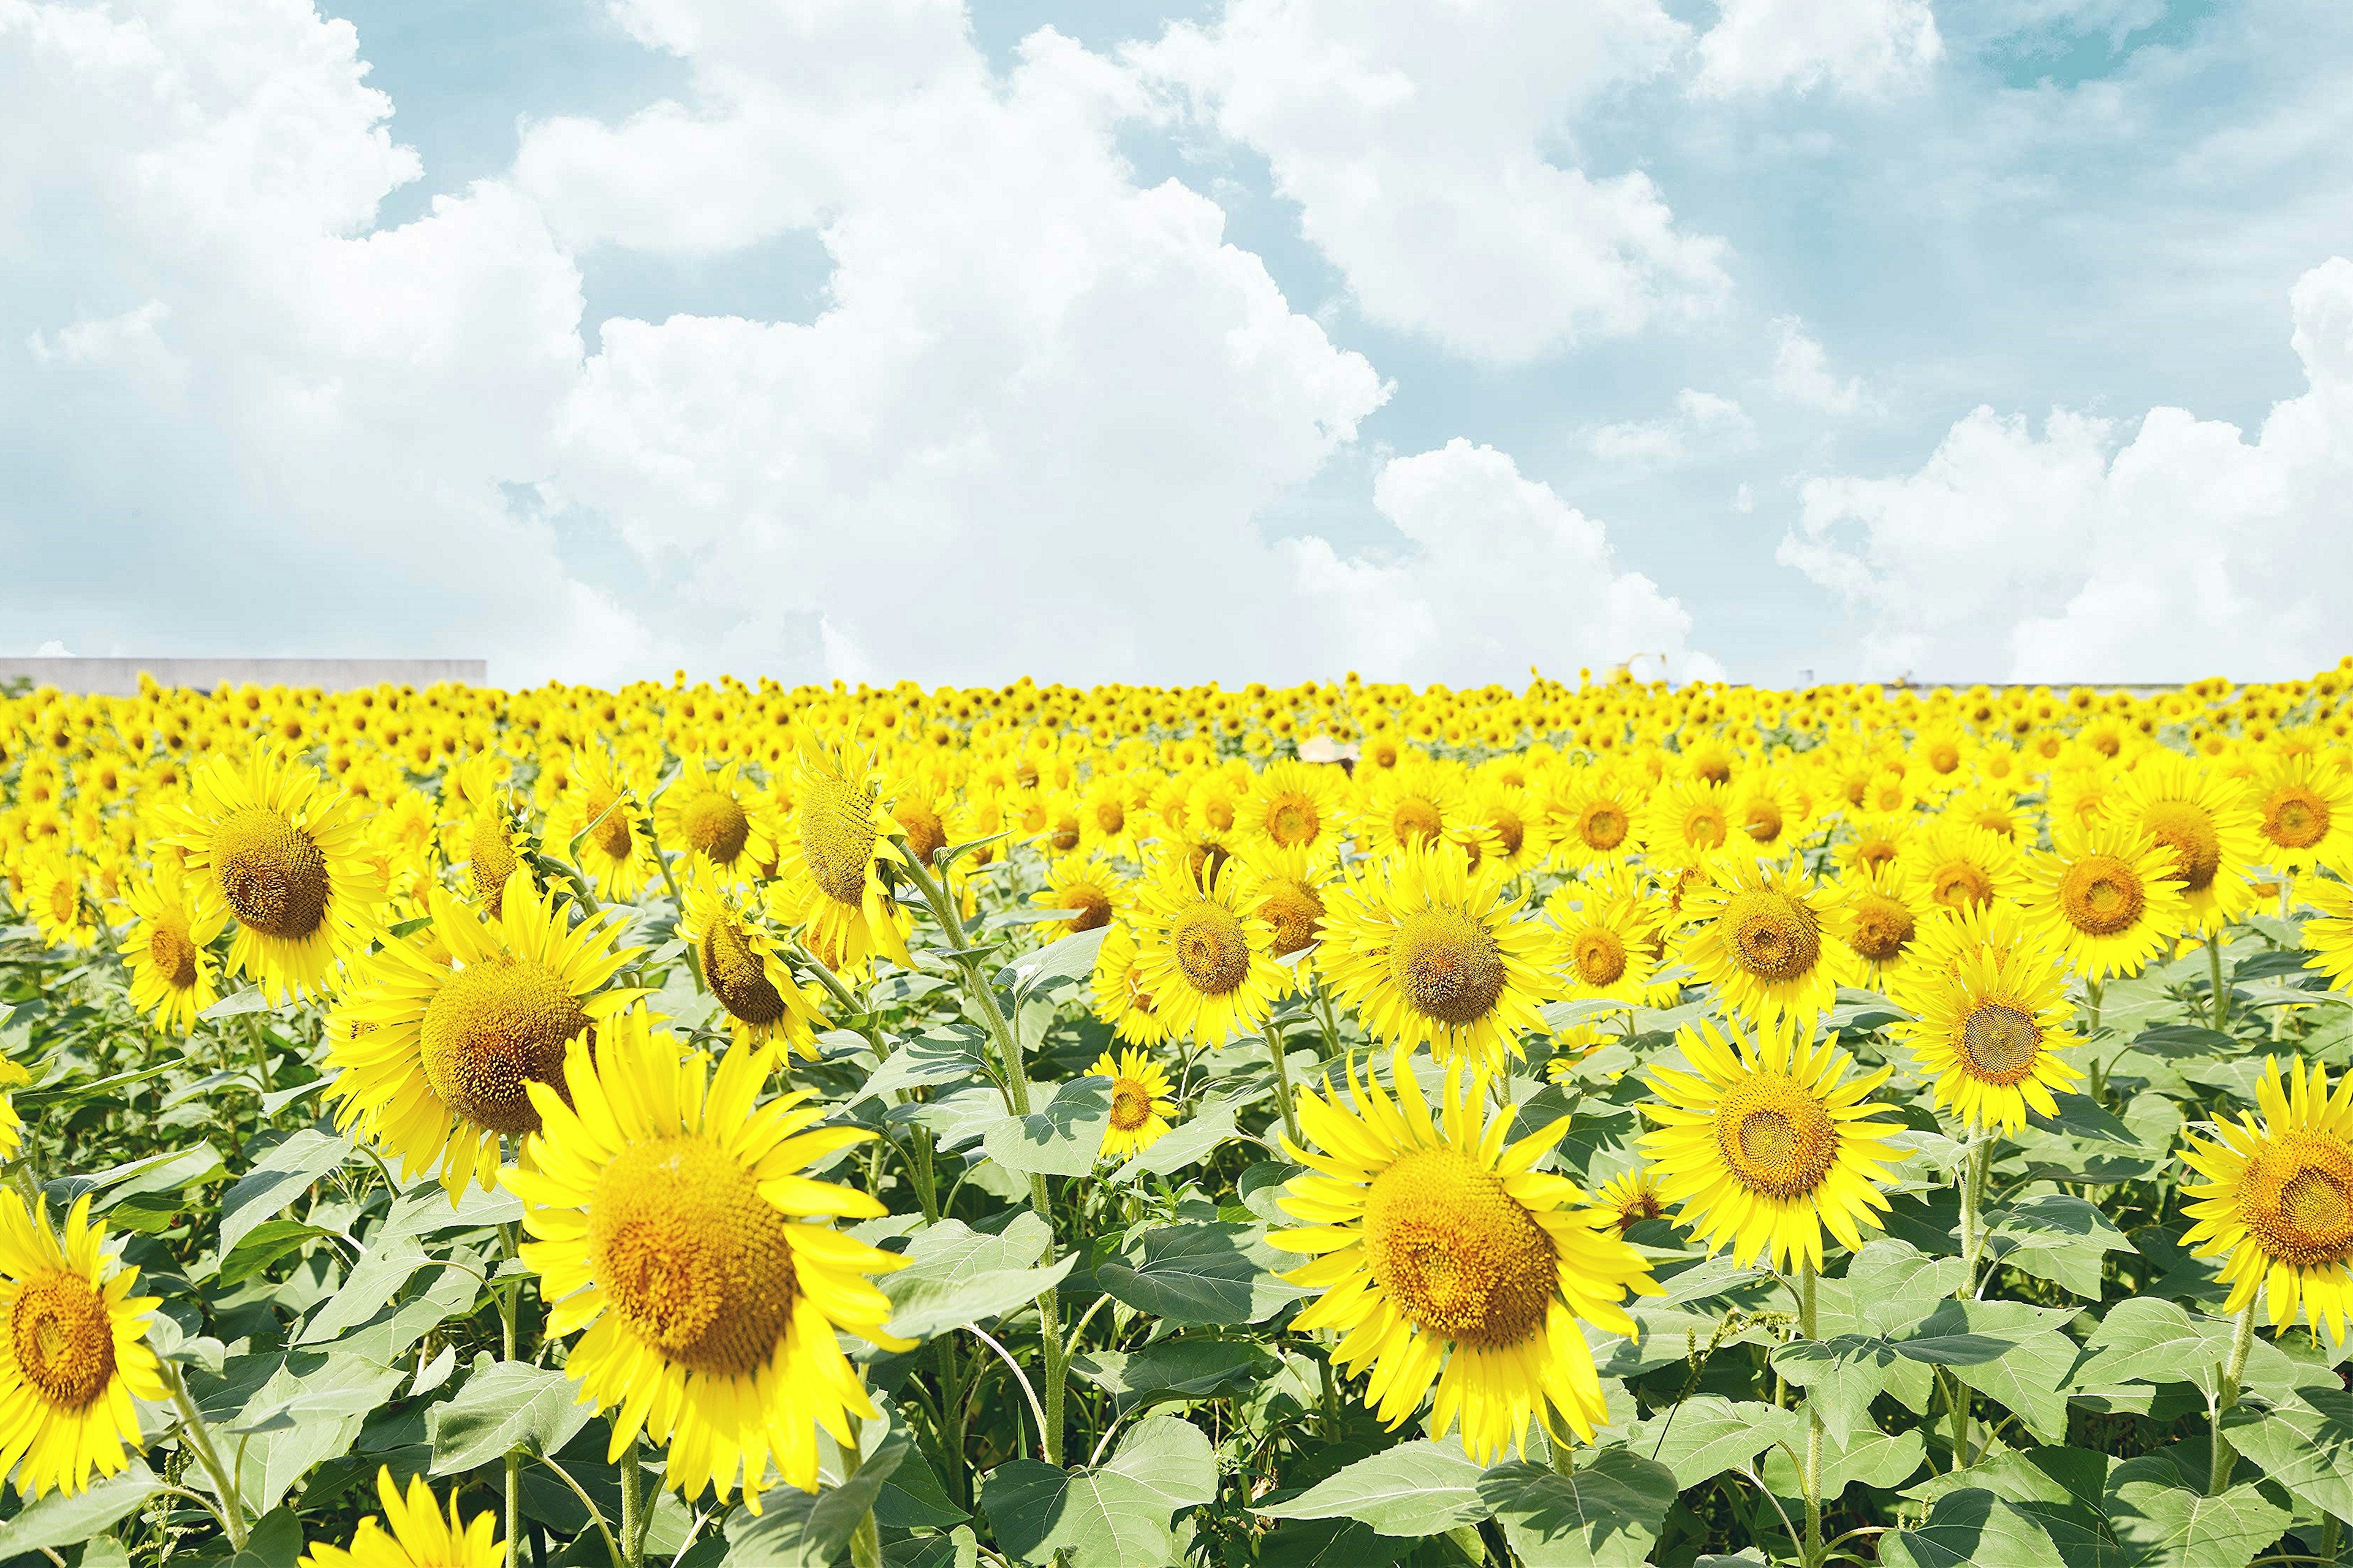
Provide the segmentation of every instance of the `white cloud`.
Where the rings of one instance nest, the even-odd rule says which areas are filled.
[[[1399,530],[1410,548],[1395,561],[1342,560],[1319,538],[1288,546],[1321,635],[1334,646],[1374,649],[1387,664],[1456,683],[1519,679],[1532,663],[1556,676],[1579,667],[1603,668],[1638,655],[1662,655],[1675,679],[1717,679],[1721,667],[1687,648],[1692,618],[1640,573],[1620,571],[1603,525],[1563,501],[1548,485],[1524,478],[1508,454],[1457,437],[1443,447],[1388,461],[1375,482],[1374,503]]]
[[[1865,404],[1867,395],[1860,377],[1841,382],[1829,372],[1825,348],[1808,333],[1800,319],[1784,316],[1772,324],[1778,339],[1770,386],[1777,396],[1822,412],[1840,416],[1854,413]]]
[[[1723,456],[1752,447],[1757,440],[1754,423],[1735,399],[1687,387],[1677,394],[1674,414],[1660,420],[1612,424],[1597,428],[1588,438],[1588,447],[1600,460],[1637,468],[1662,467]]]
[[[1929,0],[1717,0],[1719,18],[1698,40],[1701,67],[1693,89],[1706,97],[1787,89],[1802,91],[1826,85],[1844,93],[1880,97],[1917,83],[1945,51]]]
[[[1342,271],[1357,307],[1375,322],[1429,336],[1464,355],[1506,363],[1537,359],[1572,344],[1712,309],[1727,292],[1721,240],[1681,229],[1657,187],[1641,172],[1598,176],[1551,157],[1601,94],[1664,71],[1690,36],[1652,0],[1599,0],[1532,6],[1504,0],[1459,0],[1440,12],[1392,0],[1229,0],[1214,25],[1178,24],[1129,56],[1151,79],[1172,85],[1223,134],[1268,158],[1277,193],[1299,204],[1302,233]]]
[[[2293,289],[2294,345],[2309,384],[2303,395],[2275,405],[2252,444],[2233,426],[2160,406],[2119,447],[2120,427],[2109,421],[2054,411],[2038,437],[2023,419],[1980,408],[1957,423],[1919,472],[1894,479],[1816,479],[1804,485],[1800,526],[1781,543],[1779,559],[1838,593],[1866,617],[1862,652],[1874,676],[1912,668],[1926,678],[2052,680],[2174,680],[2223,669],[2244,678],[2281,678],[2318,668],[2343,650],[2343,605],[2353,593],[2353,535],[2344,524],[2344,496],[2353,492],[2353,262],[2338,257],[2306,273]]]

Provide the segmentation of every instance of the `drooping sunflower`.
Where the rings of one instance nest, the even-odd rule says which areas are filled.
[[[641,825],[638,800],[618,763],[600,751],[575,753],[569,784],[548,811],[548,844],[566,849],[577,839],[576,863],[602,900],[632,902],[648,885],[660,879],[654,843]]]
[[[46,1199],[34,1211],[12,1190],[0,1193],[0,1312],[8,1331],[0,1337],[0,1479],[12,1474],[22,1497],[34,1500],[51,1491],[79,1493],[97,1477],[112,1476],[126,1468],[126,1450],[144,1447],[136,1401],[167,1399],[158,1361],[144,1341],[159,1298],[131,1296],[140,1270],[110,1257],[103,1222],[91,1221],[87,1194],[71,1205],[61,1238],[48,1225]]]
[[[2030,887],[2020,900],[2030,919],[2063,948],[2078,973],[2089,981],[2138,973],[2189,920],[2174,851],[2158,840],[2116,823],[2082,829],[2062,829],[2055,837],[2056,848],[2035,857]]]
[[[693,945],[703,981],[728,1016],[734,1038],[754,1045],[775,1039],[791,1047],[805,1059],[816,1059],[815,1027],[821,1017],[820,994],[799,985],[766,928],[746,917],[723,880],[724,871],[707,862],[694,862],[681,890],[683,907],[677,928],[680,937]]]
[[[1597,1205],[1611,1215],[1621,1236],[1641,1223],[1665,1217],[1666,1202],[1656,1176],[1648,1166],[1641,1166],[1616,1174],[1602,1185],[1597,1195]]]
[[[1649,858],[1662,868],[1698,865],[1723,849],[1734,829],[1726,790],[1723,784],[1704,779],[1685,779],[1656,792],[1646,805],[1640,834]]]
[[[1368,863],[1330,892],[1319,965],[1340,1002],[1354,1008],[1369,1034],[1402,1052],[1426,1041],[1442,1062],[1463,1058],[1492,1065],[1518,1051],[1521,1037],[1546,1029],[1539,1006],[1551,996],[1559,934],[1545,922],[1521,918],[1525,897],[1506,897],[1504,876],[1493,866],[1472,867],[1450,846],[1435,844]]]
[[[1271,952],[1277,959],[1291,959],[1293,976],[1314,973],[1326,912],[1325,892],[1336,874],[1330,861],[1303,847],[1282,847],[1264,838],[1247,846],[1241,858],[1261,881],[1260,914],[1272,928]]]
[[[1119,1160],[1150,1146],[1169,1132],[1176,1111],[1172,1086],[1162,1065],[1143,1049],[1129,1049],[1120,1053],[1104,1052],[1089,1071],[1113,1080],[1110,1121],[1104,1131],[1099,1159]]]
[[[1909,836],[1905,845],[1902,863],[1909,879],[1933,904],[1954,909],[2022,897],[2030,882],[2016,844],[1975,825],[1938,818]]]
[[[1261,889],[1255,874],[1239,861],[1229,859],[1207,865],[1198,877],[1182,849],[1157,855],[1134,889],[1127,919],[1137,945],[1141,985],[1170,1036],[1217,1046],[1262,1026],[1276,999],[1289,988],[1290,975],[1272,957],[1273,927],[1257,912]]]
[[[182,1036],[189,1034],[198,1015],[220,998],[216,983],[217,965],[208,948],[224,925],[227,915],[216,909],[208,913],[195,900],[177,862],[167,857],[158,858],[150,878],[128,884],[123,896],[134,920],[120,951],[130,969],[130,995],[133,1005],[152,1015],[159,1025]]]
[[[59,847],[30,857],[25,870],[25,901],[45,944],[55,949],[83,949],[96,944],[98,925],[92,917],[90,902],[85,896],[83,868],[73,856]]]
[[[836,1337],[843,1330],[885,1350],[913,1348],[885,1331],[892,1308],[866,1276],[901,1267],[901,1260],[832,1228],[828,1219],[879,1217],[884,1207],[866,1194],[797,1173],[812,1163],[875,1134],[855,1127],[818,1128],[821,1111],[800,1091],[756,1101],[772,1060],[768,1048],[733,1045],[715,1069],[635,1012],[607,1029],[593,1053],[584,1037],[565,1049],[562,1084],[529,1083],[538,1130],[506,1184],[524,1203],[523,1261],[540,1273],[551,1334],[583,1332],[565,1363],[586,1404],[615,1412],[609,1458],[617,1461],[638,1433],[669,1446],[668,1479],[690,1502],[712,1488],[723,1504],[740,1485],[754,1511],[771,1462],[788,1486],[816,1490],[818,1426],[851,1445],[849,1418],[879,1415]]]
[[[1852,1059],[1828,1039],[1808,1047],[1785,1018],[1748,1035],[1705,1022],[1679,1030],[1676,1042],[1692,1072],[1654,1067],[1648,1079],[1660,1099],[1642,1108],[1657,1125],[1640,1139],[1668,1201],[1678,1205],[1675,1222],[1689,1226],[1712,1253],[1729,1247],[1739,1261],[1763,1258],[1784,1268],[1799,1258],[1820,1268],[1824,1228],[1850,1250],[1862,1246],[1862,1229],[1889,1206],[1876,1184],[1901,1156],[1884,1139],[1901,1128],[1869,1100],[1893,1069],[1851,1077]]]
[[[1350,1058],[1345,1097],[1326,1078],[1321,1093],[1302,1088],[1296,1110],[1308,1150],[1284,1141],[1288,1153],[1310,1169],[1288,1184],[1279,1203],[1303,1228],[1270,1231],[1269,1245],[1314,1258],[1283,1279],[1319,1294],[1293,1322],[1296,1331],[1340,1330],[1332,1359],[1349,1374],[1370,1369],[1363,1400],[1393,1430],[1436,1388],[1426,1427],[1433,1438],[1459,1426],[1465,1447],[1482,1465],[1524,1445],[1532,1420],[1555,1432],[1552,1412],[1588,1442],[1607,1414],[1581,1320],[1606,1332],[1630,1334],[1634,1327],[1620,1303],[1628,1292],[1656,1294],[1647,1261],[1617,1233],[1615,1217],[1567,1178],[1533,1168],[1562,1138],[1567,1117],[1507,1144],[1514,1107],[1482,1121],[1483,1078],[1451,1068],[1435,1115],[1402,1057],[1394,1098]]]
[[[463,833],[469,884],[473,897],[493,919],[497,917],[503,889],[519,862],[520,834],[504,777],[507,761],[494,752],[478,752],[450,768],[445,775],[444,807],[461,806],[467,814]]]
[[[1298,850],[1321,862],[1336,857],[1345,835],[1346,777],[1337,766],[1280,759],[1269,764],[1241,800],[1240,825],[1244,834],[1286,850]]]
[[[498,1517],[489,1510],[461,1521],[456,1490],[450,1494],[446,1519],[424,1475],[413,1475],[405,1499],[386,1465],[379,1468],[376,1492],[385,1515],[362,1518],[347,1548],[323,1544],[310,1546],[301,1562],[310,1568],[501,1568],[506,1560],[506,1544],[498,1539]]]
[[[1098,953],[1092,982],[1095,1016],[1112,1028],[1118,1039],[1137,1046],[1157,1045],[1167,1039],[1168,1028],[1158,1016],[1151,994],[1145,985],[1135,940],[1123,922],[1107,929]]]
[[[1919,928],[1936,908],[1922,897],[1898,863],[1889,862],[1852,872],[1837,888],[1838,900],[1831,913],[1831,930],[1861,961],[1861,983],[1868,988],[1884,992],[1906,972]]]
[[[491,1190],[498,1178],[501,1135],[520,1139],[540,1126],[529,1084],[558,1085],[567,1043],[611,1019],[647,993],[606,985],[641,949],[616,950],[617,923],[609,912],[567,926],[563,907],[533,886],[528,868],[518,867],[501,895],[500,917],[490,922],[441,889],[432,889],[430,930],[387,942],[369,962],[364,978],[338,1008],[327,1066],[338,1074],[326,1091],[341,1129],[358,1122],[378,1146],[399,1154],[405,1180],[440,1163],[440,1179],[454,1203],[470,1179]]]
[[[1796,858],[1782,866],[1736,854],[1716,859],[1709,884],[1689,894],[1686,902],[1690,921],[1677,939],[1681,955],[1703,982],[1714,987],[1723,1005],[1755,1025],[1785,1015],[1805,1031],[1834,1003],[1838,986],[1857,979],[1860,964],[1847,945],[1831,938],[1834,907],[1832,894],[1808,877]]]
[[[2184,1163],[2207,1180],[2184,1186],[2185,1213],[2197,1222],[2182,1239],[2199,1257],[2228,1256],[2220,1277],[2232,1289],[2223,1310],[2235,1314],[2266,1293],[2274,1329],[2284,1329],[2302,1312],[2316,1330],[2326,1324],[2333,1343],[2343,1343],[2353,1302],[2353,1071],[2343,1075],[2332,1092],[2321,1063],[2290,1064],[2284,1082],[2280,1060],[2269,1056],[2256,1090],[2262,1121],[2243,1112],[2236,1122],[2218,1119],[2212,1139],[2192,1134],[2182,1152]]]
[[[1493,771],[1483,770],[1472,782],[1463,797],[1464,819],[1481,832],[1465,845],[1466,851],[1483,863],[1493,863],[1510,877],[1544,863],[1549,855],[1548,827],[1539,798],[1526,784],[1514,784]]]
[[[853,762],[842,749],[810,743],[799,753],[795,778],[796,808],[780,831],[777,877],[765,889],[768,910],[779,921],[807,928],[814,950],[840,955],[837,970],[862,974],[878,953],[904,967],[913,967],[905,942],[913,920],[901,909],[885,881],[882,867],[904,864],[895,838],[899,826],[879,803],[881,775]]]
[[[2161,751],[2150,752],[2105,800],[2105,817],[2164,845],[2173,852],[2177,874],[2189,906],[2187,929],[2202,933],[2218,932],[2248,907],[2253,898],[2249,871],[2263,854],[2256,814],[2238,789],[2217,772],[2181,753]]]
[[[1621,865],[1641,848],[1637,829],[1644,812],[1644,793],[1633,780],[1605,767],[1563,768],[1556,776],[1546,806],[1553,865],[1570,872]]]
[[[679,776],[661,794],[653,809],[658,854],[664,848],[678,852],[692,863],[705,867],[732,886],[751,880],[762,867],[776,864],[778,858],[765,800],[740,778],[742,763],[730,760],[713,768],[699,754],[684,758]]]
[[[2251,791],[2263,860],[2274,869],[2294,873],[2324,864],[2337,870],[2353,870],[2353,780],[2306,752],[2287,756],[2254,778]]]
[[[1932,1079],[1935,1100],[1971,1128],[1994,1127],[2013,1134],[2024,1126],[2029,1110],[2049,1117],[2058,1112],[2052,1091],[2070,1090],[2084,1076],[2055,1053],[2080,1041],[2068,1029],[2073,1008],[2066,994],[2066,967],[2044,939],[2006,905],[1944,918],[1959,935],[1953,943],[1933,942],[1938,961],[1908,967],[1889,994],[1915,1019],[1894,1026],[1895,1036],[1908,1043],[1925,1076]]]
[[[207,921],[225,914],[237,923],[227,962],[227,973],[251,976],[275,1005],[293,997],[325,994],[337,963],[364,951],[374,933],[373,909],[386,894],[366,855],[366,833],[355,803],[347,795],[328,796],[322,776],[267,743],[255,749],[242,763],[218,755],[194,772],[185,798],[164,808],[171,843],[177,845],[195,884],[198,909]]]
[[[1036,908],[1071,911],[1067,921],[1049,922],[1057,935],[1075,934],[1110,925],[1124,890],[1120,879],[1106,867],[1074,853],[1051,861],[1047,868],[1046,886],[1029,899]]]
[[[1631,1006],[1651,1005],[1659,1000],[1656,913],[1634,892],[1631,882],[1599,879],[1564,885],[1546,899],[1545,913],[1561,933],[1562,995],[1572,1000],[1611,1000]]]

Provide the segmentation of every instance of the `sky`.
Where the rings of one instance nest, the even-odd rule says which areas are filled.
[[[1674,679],[2107,681],[2298,676],[2353,647],[2353,9],[2336,0],[0,0],[0,653],[482,657],[501,685],[692,675],[940,682],[1367,679],[1506,684],[1621,664]]]

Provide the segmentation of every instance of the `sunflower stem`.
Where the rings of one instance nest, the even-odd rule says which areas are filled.
[[[1801,1481],[1805,1510],[1805,1542],[1803,1558],[1806,1568],[1820,1568],[1824,1559],[1820,1482],[1824,1427],[1813,1399],[1807,1401],[1808,1420],[1805,1456]],[[1810,1258],[1799,1258],[1800,1335],[1809,1342],[1817,1339],[1818,1313],[1817,1268]]]
[[[241,1552],[248,1541],[243,1505],[237,1487],[222,1464],[200,1411],[187,1391],[178,1367],[167,1361],[158,1363],[175,1408],[180,1415],[182,1429],[198,1462],[213,1484],[221,1504],[220,1517],[233,1548]]]
[[[1270,1026],[1266,1033],[1272,1061],[1282,1117],[1289,1142],[1295,1147],[1304,1146],[1293,1103],[1293,1095],[1285,1060],[1285,1049],[1279,1029]]]
[[[2252,1299],[2235,1318],[2232,1345],[2211,1412],[2211,1464],[2207,1495],[2218,1496],[2227,1489],[2237,1457],[2224,1432],[2224,1417],[2238,1403],[2241,1381],[2253,1343],[2254,1303]]]
[[[651,825],[649,817],[647,824],[649,837],[652,842],[654,857],[660,869],[668,892],[682,916],[684,910],[684,902],[668,858],[651,833]],[[709,987],[702,970],[697,944],[689,943],[684,947],[688,966],[699,991],[708,995]]]
[[[504,1458],[504,1515],[507,1568],[519,1568],[520,1537],[519,1483],[522,1461],[521,1447],[510,1447]],[[522,1279],[513,1278],[497,1297],[501,1324],[502,1359],[511,1363],[516,1361],[518,1352],[518,1321]],[[513,1225],[501,1224],[498,1228],[504,1256],[511,1260],[519,1258],[519,1250]]]
[[[873,1510],[871,1506],[862,1513],[851,1534],[849,1550],[853,1568],[882,1568],[883,1562],[879,1539],[879,1531]],[[841,1446],[842,1466],[841,1483],[846,1486],[861,1467],[863,1458],[860,1425],[854,1415],[849,1418],[851,1442]]]
[[[622,1513],[621,1527],[621,1546],[625,1568],[638,1568],[643,1557],[643,1539],[645,1529],[644,1480],[640,1458],[640,1438],[633,1433],[626,1445],[620,1465]]]
[[[1968,1144],[1959,1182],[1961,1238],[1964,1276],[1957,1295],[1961,1300],[1972,1299],[1977,1292],[1978,1259],[1985,1242],[1981,1215],[1991,1142],[1991,1128],[1982,1125],[1973,1130]]]
[[[2227,1025],[2231,995],[2224,981],[2219,934],[2210,932],[2205,940],[2208,952],[2211,982],[2209,1013],[2209,1026],[2217,1030],[2223,1030]]]

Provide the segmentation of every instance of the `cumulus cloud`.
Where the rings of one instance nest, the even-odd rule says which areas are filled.
[[[1602,461],[1639,468],[1661,467],[1745,450],[1756,445],[1756,426],[1736,400],[1688,387],[1678,393],[1672,415],[1654,421],[1617,423],[1597,428],[1588,438],[1588,448]]]
[[[1853,413],[1864,405],[1867,395],[1860,377],[1841,381],[1829,372],[1826,351],[1796,317],[1783,317],[1772,323],[1778,341],[1770,385],[1777,397],[1825,413],[1842,416]]]
[[[1693,89],[1705,97],[1779,90],[1803,91],[1821,87],[1861,96],[1882,96],[1917,83],[1945,51],[1929,0],[1717,0],[1719,18],[1699,39],[1700,69]]]
[[[2184,679],[2221,669],[2251,678],[2308,673],[2341,652],[2344,601],[2353,590],[2353,535],[2345,528],[2344,498],[2353,488],[2353,262],[2338,257],[2304,274],[2292,290],[2293,344],[2308,383],[2305,393],[2274,405],[2252,443],[2234,426],[2168,406],[2152,409],[2130,434],[2113,421],[2054,411],[2038,435],[2024,418],[1979,408],[1955,425],[1926,465],[1896,479],[1818,478],[1804,484],[1800,525],[1781,542],[1779,559],[1837,593],[1865,619],[1863,650],[1876,675],[1910,668],[1927,678],[2056,680]]]
[[[1603,93],[1666,70],[1690,37],[1654,0],[1609,0],[1535,7],[1490,0],[1449,5],[1439,18],[1425,6],[1389,0],[1229,0],[1213,25],[1179,24],[1128,57],[1225,135],[1267,158],[1277,192],[1299,205],[1301,232],[1343,272],[1355,304],[1373,321],[1428,336],[1463,354],[1504,363],[1538,359],[1573,343],[1711,309],[1727,292],[1721,240],[1681,227],[1659,189],[1640,171],[1598,175],[1547,155]]]

